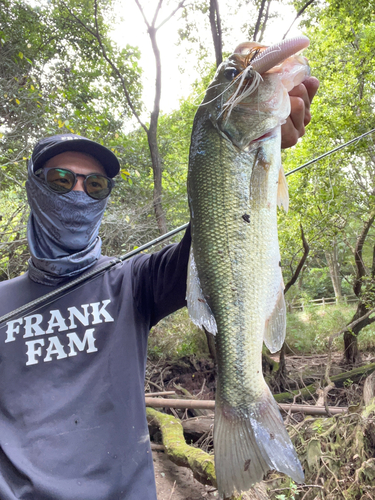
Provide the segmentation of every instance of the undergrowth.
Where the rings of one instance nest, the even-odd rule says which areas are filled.
[[[375,416],[375,399],[368,406],[353,413],[347,413],[329,418],[320,418],[306,417],[303,421],[289,426],[288,430],[305,471],[305,485],[297,485],[289,478],[281,477],[276,473],[271,473],[267,482],[271,500],[287,499],[298,500],[370,500],[374,498],[375,490]]]
[[[174,359],[194,355],[198,357],[209,357],[206,338],[204,332],[195,326],[189,319],[187,309],[183,308],[160,321],[150,332],[148,347],[148,354],[151,359],[161,359],[159,358]]]
[[[344,328],[350,321],[354,314],[356,306],[343,304],[326,306],[325,308],[313,306],[302,312],[288,313],[287,318],[287,332],[286,341],[291,353],[302,354],[325,354],[327,350],[327,341],[328,337]],[[149,356],[153,359],[165,358],[174,359],[192,355],[199,357],[208,357],[207,341],[203,332],[192,324],[188,316],[187,309],[185,308],[169,316],[160,322],[152,329],[149,340]],[[363,352],[375,351],[375,323],[362,330],[359,336],[359,349]],[[343,340],[341,336],[334,342],[334,349],[339,351],[343,349]]]

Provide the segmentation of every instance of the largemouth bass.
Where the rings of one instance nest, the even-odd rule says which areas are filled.
[[[274,399],[263,378],[261,360],[263,339],[272,353],[280,349],[285,337],[286,315],[277,231],[277,203],[288,209],[288,191],[281,163],[281,125],[290,113],[289,91],[309,75],[307,60],[296,53],[309,44],[307,37],[300,37],[268,48],[255,43],[242,43],[227,60],[220,65],[195,116],[191,141],[188,180],[188,196],[191,215],[192,245],[188,277],[188,310],[193,321],[216,335],[218,370],[214,434],[215,466],[220,496],[229,496],[236,492],[246,491],[272,468],[289,475],[299,484],[304,480],[303,471]]]

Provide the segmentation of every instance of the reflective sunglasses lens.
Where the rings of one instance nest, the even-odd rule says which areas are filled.
[[[110,179],[102,175],[91,174],[86,177],[85,184],[87,193],[91,197],[95,199],[105,199],[110,193],[112,188],[112,184]]]
[[[67,170],[59,168],[52,168],[46,172],[45,180],[50,188],[54,191],[60,193],[66,193],[71,191],[74,186],[75,181],[75,177],[73,173]]]

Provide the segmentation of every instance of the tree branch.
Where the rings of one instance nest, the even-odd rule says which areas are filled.
[[[305,238],[303,228],[301,224],[300,225],[302,242],[303,242],[304,253],[297,267],[295,272],[290,280],[285,287],[284,291],[284,295],[285,295],[291,286],[296,282],[305,262],[309,252],[309,246],[307,241]]]
[[[362,284],[362,278],[365,276],[366,272],[362,257],[363,246],[367,236],[369,230],[375,219],[375,211],[372,211],[368,220],[365,224],[362,231],[357,240],[354,257],[355,261],[356,269],[356,277],[353,286],[353,291],[358,298],[361,292]]]
[[[108,56],[105,48],[99,31],[97,13],[97,0],[95,0],[94,4],[95,8],[95,31],[90,28],[83,23],[69,8],[65,3],[61,0],[61,4],[64,6],[71,16],[93,36],[97,41],[100,47],[102,54],[104,58],[112,68],[115,73],[121,82],[121,86],[125,95],[126,101],[133,115],[136,119],[140,125],[145,131],[147,134],[148,130],[146,125],[141,121],[140,117],[135,108],[131,100],[130,94],[129,94],[126,83],[121,73],[115,64]]]
[[[169,16],[162,21],[156,29],[157,30],[158,30],[167,22],[175,15],[178,10],[184,6],[185,0],[181,0],[177,7],[175,8]]]
[[[222,60],[222,40],[221,17],[220,19],[218,0],[210,0],[209,15],[212,36],[214,45],[216,61],[216,65],[217,67],[221,64]]]
[[[315,0],[308,0],[308,1],[298,12],[295,18],[288,29],[286,33],[284,34],[283,39],[285,39],[285,38],[291,29],[296,20],[300,17],[303,13]]]
[[[272,0],[268,0],[267,8],[266,11],[263,23],[262,24],[262,28],[261,33],[259,38],[259,42],[261,42],[263,38],[266,26],[269,16],[270,5]]]
[[[334,334],[329,337],[329,347],[331,347],[333,340],[341,335],[347,331],[352,329],[356,326],[361,322],[368,318],[369,318],[369,316],[375,312],[375,307],[368,312],[367,313],[356,320],[347,325],[345,328]],[[373,319],[372,317],[368,323],[369,324],[370,324],[375,321],[375,316]]]
[[[263,15],[264,5],[265,7],[266,0],[262,0],[261,5],[259,9],[258,16],[254,30],[253,39],[255,42],[259,30],[260,28],[261,19]]]

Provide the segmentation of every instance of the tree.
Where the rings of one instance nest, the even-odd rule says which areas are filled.
[[[81,25],[74,24],[59,5],[51,4],[47,7],[42,5],[33,7],[23,0],[0,0],[0,91],[4,97],[0,110],[0,181],[1,185],[0,210],[0,226],[2,230],[0,260],[4,276],[10,277],[24,269],[28,255],[25,242],[27,211],[25,200],[26,194],[23,188],[26,177],[25,161],[39,138],[61,132],[73,132],[80,133],[116,149],[119,130],[131,114],[110,67]],[[139,50],[130,47],[120,50],[108,39],[109,27],[104,23],[102,13],[98,13],[97,20],[109,53],[127,79],[134,106],[141,108],[139,99],[141,88],[139,81],[140,70],[138,66]],[[88,15],[90,2],[81,3],[80,8]],[[109,9],[109,4],[105,3],[102,8]],[[120,103],[122,109],[119,114],[117,106]]]
[[[350,259],[355,271],[352,282],[354,291],[359,299],[358,308],[353,319],[359,319],[373,304],[373,231],[375,158],[373,138],[368,137],[290,178],[290,187],[294,241],[297,237],[297,223],[302,222],[308,240],[312,247],[311,258],[320,252],[331,253],[335,244],[347,247],[346,258]],[[320,93],[315,99],[313,111],[314,121],[309,127],[305,137],[293,152],[285,152],[285,164],[289,170],[309,159],[371,129],[372,125],[375,80],[373,74],[372,65],[375,49],[373,21],[365,22],[342,9],[335,9],[328,6],[319,12],[312,10],[306,25],[312,42],[307,54],[312,66],[312,71],[321,81]],[[345,335],[345,360],[353,364],[358,360],[357,336],[361,329],[372,322],[373,318],[367,318]],[[281,216],[281,227],[286,229],[287,219]],[[290,254],[284,244],[286,255]]]

